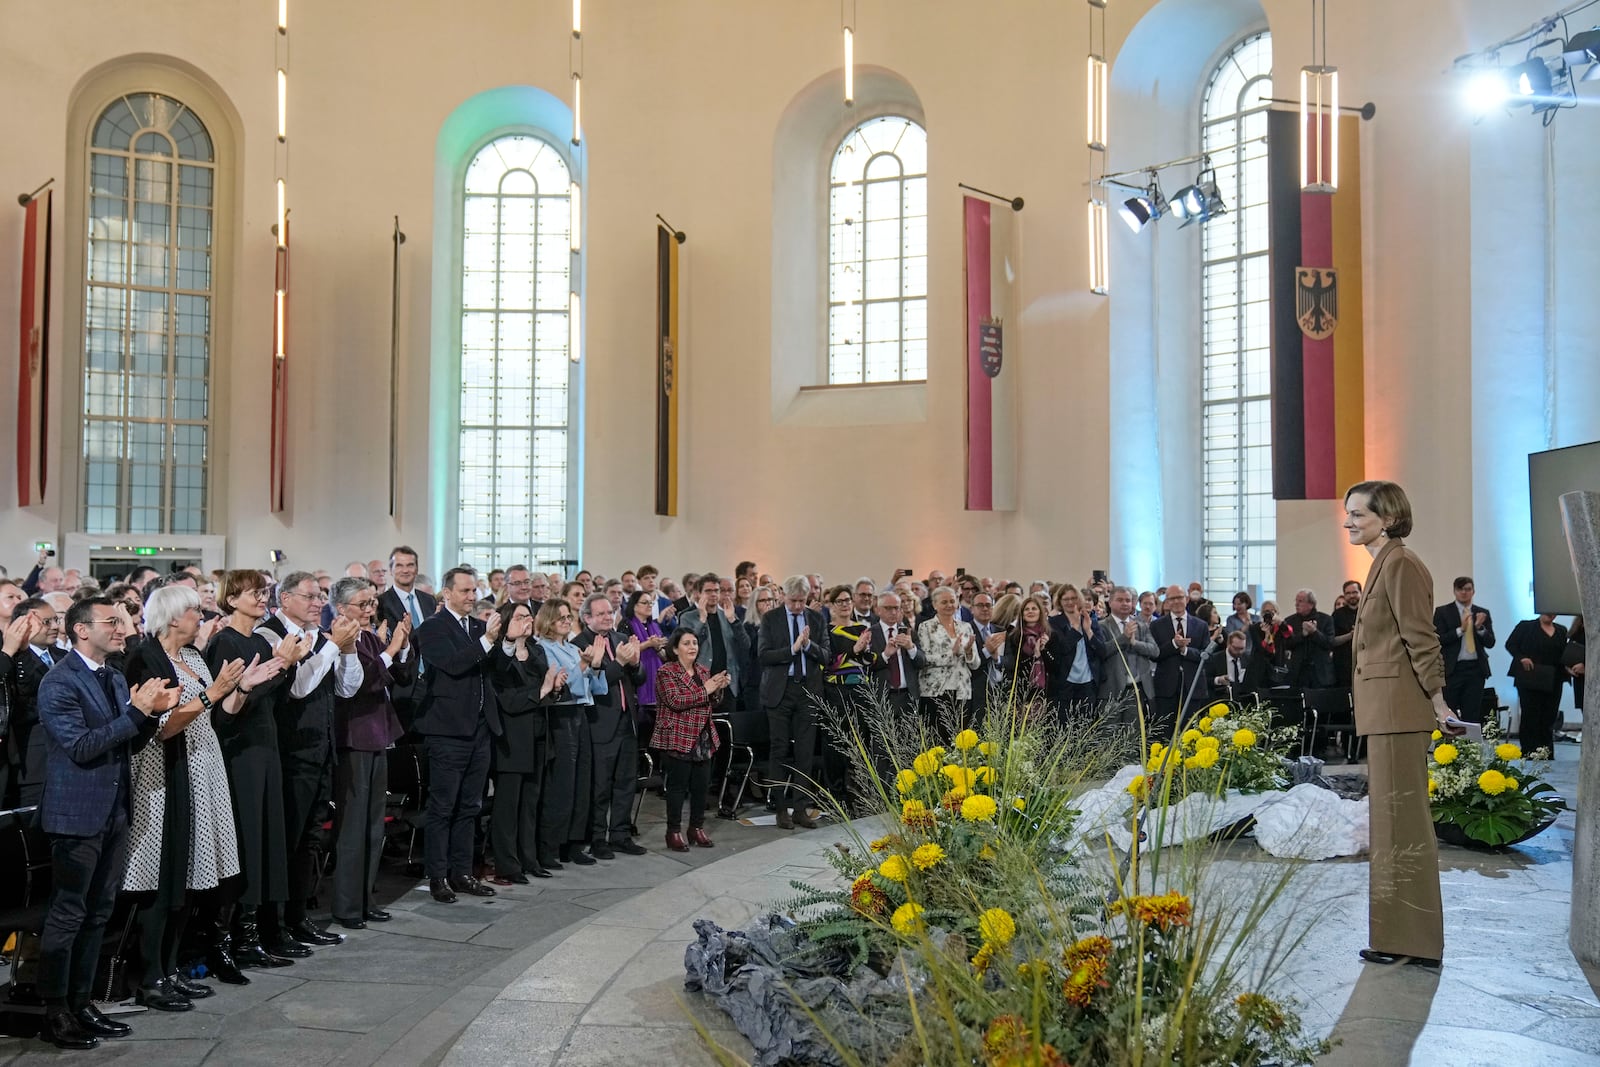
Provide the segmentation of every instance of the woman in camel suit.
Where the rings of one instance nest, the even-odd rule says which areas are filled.
[[[1443,953],[1443,923],[1437,852],[1427,788],[1427,755],[1432,730],[1461,733],[1443,698],[1444,671],[1438,638],[1432,624],[1433,583],[1427,567],[1401,540],[1412,530],[1412,508],[1402,488],[1392,482],[1372,481],[1356,484],[1345,495],[1345,527],[1351,544],[1364,546],[1373,557],[1353,634],[1353,698],[1358,733],[1367,736],[1370,816],[1369,948],[1359,952],[1365,961],[1384,964],[1403,963],[1438,966]]]

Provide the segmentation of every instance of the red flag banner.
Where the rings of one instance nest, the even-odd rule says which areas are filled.
[[[277,251],[275,278],[272,365],[269,494],[269,510],[280,513],[285,506],[287,421],[286,404],[286,364],[289,275],[288,224],[285,219],[283,240]]]
[[[47,455],[49,359],[48,334],[52,191],[47,189],[32,197],[26,204],[21,280],[19,381],[17,419],[17,482],[19,506],[28,507],[43,502],[48,472]]]
[[[1012,209],[970,196],[964,198],[964,234],[967,344],[966,481],[966,510],[1014,510],[1017,506],[1017,478],[1016,391],[1019,327],[1015,299],[1017,288],[1016,223]]]

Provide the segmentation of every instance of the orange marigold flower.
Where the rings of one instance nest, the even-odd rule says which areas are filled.
[[[872,881],[871,870],[860,874],[852,883],[850,894],[852,908],[862,915],[872,917],[881,916],[886,909],[888,901],[887,894]]]
[[[1104,959],[1110,956],[1113,950],[1113,945],[1110,939],[1102,935],[1096,935],[1079,940],[1067,949],[1062,956],[1068,969],[1075,969],[1085,960],[1095,958]]]
[[[992,1020],[984,1035],[984,1052],[988,1063],[994,1067],[1071,1067],[1053,1046],[1047,1043],[1039,1043],[1024,1019],[1015,1015],[1001,1015]]]
[[[963,803],[969,795],[967,789],[956,787],[946,792],[942,797],[940,802],[942,807],[954,815],[960,814]]]
[[[985,1032],[984,1041],[985,1050],[991,1057],[1010,1050],[1028,1037],[1028,1025],[1019,1015],[1000,1015],[993,1019]]]
[[[1096,990],[1107,985],[1105,978],[1107,963],[1103,958],[1091,956],[1082,960],[1072,971],[1062,986],[1063,997],[1071,1004],[1080,1008],[1088,1007]]]
[[[1280,1031],[1288,1024],[1280,1006],[1270,998],[1258,993],[1244,993],[1236,997],[1235,1003],[1241,1019],[1248,1024],[1254,1025],[1270,1032]]]
[[[1164,932],[1178,926],[1189,926],[1192,915],[1192,907],[1188,898],[1175,892],[1165,894],[1135,896],[1118,901],[1111,908],[1112,914],[1129,914],[1143,923],[1155,927]]]

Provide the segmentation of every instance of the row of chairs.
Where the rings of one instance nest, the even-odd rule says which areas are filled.
[[[1301,727],[1301,756],[1316,756],[1329,741],[1337,744],[1343,756],[1350,762],[1358,761],[1364,748],[1364,740],[1356,732],[1352,692],[1349,688],[1269,690],[1261,698],[1273,707],[1273,725]],[[1490,713],[1498,719],[1509,709],[1502,704],[1495,688],[1486,687],[1480,711],[1474,720],[1479,722]]]

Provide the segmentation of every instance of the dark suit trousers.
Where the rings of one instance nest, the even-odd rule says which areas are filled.
[[[571,842],[583,841],[589,829],[589,803],[592,791],[592,746],[584,706],[568,705],[552,708],[549,715],[553,756],[545,782],[539,829],[539,844],[547,860]]]
[[[790,678],[786,682],[782,696],[776,705],[767,709],[770,745],[769,752],[768,780],[774,784],[771,797],[778,807],[796,806],[810,790],[816,749],[817,725],[810,692],[799,678]],[[786,789],[780,784],[792,775],[794,784]]]
[[[316,883],[315,856],[312,846],[321,826],[315,821],[323,803],[330,795],[333,770],[331,751],[322,763],[288,758],[283,763],[283,791],[286,839],[288,848],[288,899],[284,907],[284,922],[292,924],[304,918],[307,899],[312,895]]]
[[[538,838],[539,810],[543,781],[543,772],[529,773],[498,771],[495,776],[494,802],[490,823],[490,844],[496,875],[504,877],[524,872],[537,865],[540,853]]]
[[[359,921],[371,905],[383,847],[385,809],[387,790],[387,753],[343,750],[339,753],[334,776],[336,867],[333,880],[332,914],[336,918]]]
[[[1444,694],[1446,704],[1464,721],[1477,723],[1482,721],[1483,678],[1477,660],[1463,664],[1459,662],[1450,665],[1447,673]]]
[[[429,759],[429,792],[425,817],[425,865],[428,878],[472,877],[475,828],[486,786],[490,755],[490,737],[487,724],[480,720],[475,734],[470,738],[429,735],[426,740]]]
[[[89,836],[51,835],[53,885],[42,930],[39,963],[38,992],[46,1004],[66,1002],[75,1007],[85,1006],[90,1000],[102,939],[126,868],[128,821],[120,807],[114,814],[109,829]]]
[[[633,805],[637,791],[638,771],[637,741],[628,724],[619,724],[614,738],[604,742],[592,741],[593,787],[590,831],[593,842],[621,842],[629,839]]]

